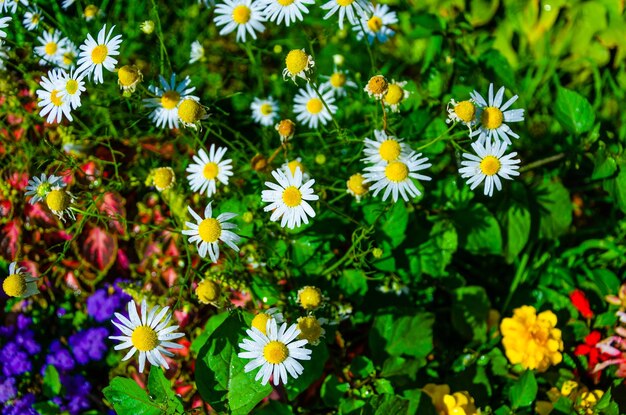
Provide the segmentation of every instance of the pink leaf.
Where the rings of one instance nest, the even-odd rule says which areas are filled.
[[[7,223],[0,228],[0,255],[9,260],[15,260],[19,246],[21,230],[20,229],[21,225],[17,219]]]
[[[112,266],[116,258],[118,249],[116,236],[107,233],[103,228],[87,226],[83,231],[79,239],[79,248],[82,258],[99,271],[106,271]]]
[[[34,205],[27,203],[24,208],[27,219],[27,221],[31,221],[38,225],[52,225],[56,224],[55,218],[49,210],[43,208],[43,203],[37,203]]]
[[[123,222],[118,219],[122,218],[125,219],[126,213],[124,206],[124,200],[121,196],[107,191],[99,201],[98,210],[111,218],[108,225],[116,232],[121,235],[124,235],[126,226]]]

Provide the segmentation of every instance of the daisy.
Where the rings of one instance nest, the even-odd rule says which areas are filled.
[[[192,64],[203,59],[204,57],[205,52],[203,47],[201,43],[197,40],[191,44],[191,50],[189,64]]]
[[[66,9],[73,4],[74,4],[76,0],[63,0],[62,7],[62,8]]]
[[[286,67],[283,71],[283,79],[285,80],[288,75],[295,84],[295,78],[298,77],[305,79],[308,83],[308,78],[307,74],[315,64],[315,63],[311,55],[306,54],[305,49],[294,49],[289,52],[285,59],[285,63]]]
[[[74,68],[72,68],[69,73],[65,71],[59,71],[61,75],[59,76],[60,91],[59,96],[64,102],[68,102],[71,109],[75,109],[81,106],[81,94],[86,91],[85,83],[83,79],[86,74],[81,72],[77,74]]]
[[[145,298],[141,304],[141,315],[138,314],[135,301],[131,300],[128,304],[128,318],[116,312],[115,316],[119,320],[111,322],[124,334],[120,336],[109,336],[109,339],[121,341],[114,349],[119,350],[131,348],[129,352],[123,357],[122,361],[128,360],[139,350],[139,372],[142,373],[147,359],[152,366],[161,366],[170,369],[163,355],[174,357],[173,353],[164,348],[179,349],[184,346],[170,341],[183,337],[185,333],[175,333],[179,325],[167,327],[173,313],[168,313],[169,307],[164,307],[159,311],[160,306],[154,306],[148,313]]]
[[[12,17],[10,16],[6,17],[4,17],[0,18],[0,35],[0,39],[5,38],[7,37],[7,33],[1,29],[4,29],[8,27],[10,22],[12,21]]]
[[[501,86],[494,98],[493,91],[493,84],[491,83],[489,87],[488,102],[484,99],[482,95],[475,91],[470,94],[474,101],[481,107],[480,124],[478,128],[470,134],[470,138],[478,135],[478,141],[483,144],[487,141],[493,140],[498,142],[501,138],[508,146],[512,143],[508,136],[519,138],[519,135],[513,132],[506,123],[511,122],[519,122],[524,120],[524,109],[520,109],[506,110],[519,98],[516,94],[502,105],[505,88]]]
[[[280,137],[281,143],[284,143],[290,140],[294,136],[296,124],[292,121],[288,119],[284,119],[275,125],[275,129],[278,133]]]
[[[42,108],[39,115],[43,117],[47,114],[47,122],[51,123],[55,122],[60,123],[64,115],[69,121],[73,121],[71,114],[70,102],[65,98],[61,91],[64,87],[62,82],[63,72],[57,69],[49,71],[47,77],[43,75],[39,86],[43,88],[36,91],[39,99],[38,106]]]
[[[117,71],[118,77],[118,85],[124,92],[133,93],[139,83],[143,81],[143,75],[139,68],[134,65],[124,65]]]
[[[79,59],[77,63],[78,67],[78,72],[85,72],[89,80],[91,80],[91,75],[94,74],[94,83],[103,83],[102,67],[110,71],[114,71],[117,60],[111,56],[119,55],[119,47],[121,43],[122,36],[120,35],[111,38],[115,25],[111,27],[107,35],[105,24],[98,34],[97,42],[89,33],[84,43],[80,47]]]
[[[264,126],[272,126],[280,114],[278,114],[279,109],[278,102],[270,96],[266,99],[255,98],[250,106],[252,113],[253,120],[258,123]]]
[[[398,160],[401,156],[405,155],[410,149],[402,141],[402,139],[392,136],[387,135],[384,130],[374,130],[375,140],[372,140],[366,137],[364,140],[365,147],[363,151],[366,156],[362,161],[374,164],[387,163]]]
[[[51,63],[57,65],[61,62],[62,58],[61,52],[65,47],[68,40],[67,38],[61,38],[61,34],[58,30],[54,30],[52,33],[47,31],[43,32],[43,35],[37,38],[41,45],[34,48],[36,54],[41,57],[39,64],[44,65]]]
[[[30,204],[33,205],[40,201],[42,201],[52,189],[54,187],[64,187],[66,184],[62,181],[62,177],[53,175],[48,176],[44,173],[39,177],[35,176],[29,180],[26,189],[25,196],[33,196],[30,200]]]
[[[104,12],[101,9],[96,6],[92,4],[86,6],[83,12],[83,16],[85,20],[85,21],[89,21],[93,20],[96,16],[100,17],[104,16]]]
[[[39,293],[36,282],[38,278],[34,278],[30,273],[23,272],[26,268],[17,266],[17,262],[12,262],[9,266],[9,275],[4,280],[2,286],[4,292],[10,297],[26,298]]]
[[[521,173],[518,172],[520,160],[512,158],[517,155],[516,151],[503,157],[503,155],[507,147],[507,143],[498,141],[493,142],[487,141],[485,146],[479,142],[472,143],[472,147],[477,155],[466,153],[462,154],[465,159],[461,163],[463,167],[459,171],[462,178],[469,178],[466,184],[470,185],[472,190],[476,188],[481,182],[485,181],[484,191],[484,195],[493,196],[494,184],[499,192],[502,188],[500,177],[511,181],[513,176],[517,176]]]
[[[16,11],[18,6],[18,0],[3,0],[5,1],[0,1],[0,13],[5,12],[9,12],[14,15]],[[28,0],[19,0],[19,3],[21,3],[25,6],[28,6],[29,3]]]
[[[419,196],[421,193],[415,185],[412,179],[425,180],[431,180],[431,178],[417,173],[416,172],[427,168],[431,166],[426,157],[420,158],[421,154],[413,152],[407,156],[401,156],[398,160],[383,164],[379,164],[365,168],[366,174],[363,175],[365,179],[364,183],[373,183],[370,188],[375,197],[381,190],[385,189],[383,196],[383,201],[385,201],[391,193],[394,203],[398,200],[399,193],[406,202],[411,198]]]
[[[348,79],[347,75],[347,71],[345,71],[335,68],[335,70],[330,77],[324,76],[320,77],[323,79],[327,79],[327,81],[319,85],[324,88],[332,90],[336,97],[342,97],[346,96],[346,87],[354,88],[358,87],[356,83]]]
[[[300,306],[305,310],[310,311],[318,308],[323,305],[325,298],[319,288],[314,286],[305,286],[297,291],[297,301]]]
[[[225,26],[220,30],[219,34],[223,36],[237,30],[236,41],[246,42],[246,31],[253,39],[257,38],[255,31],[262,32],[266,29],[262,22],[266,21],[263,11],[263,4],[258,1],[252,2],[252,0],[224,0],[224,4],[218,4],[215,8],[215,16],[214,21],[217,26]]]
[[[193,216],[197,223],[185,222],[185,226],[190,228],[181,232],[185,235],[191,236],[188,241],[190,244],[196,242],[200,257],[205,258],[208,251],[211,260],[216,264],[219,257],[219,249],[218,240],[225,243],[236,252],[239,252],[239,248],[236,244],[240,242],[241,238],[229,229],[237,229],[236,225],[232,223],[228,223],[228,221],[238,215],[234,213],[222,213],[216,218],[212,218],[212,212],[211,201],[204,210],[205,219],[201,218],[189,205],[188,207],[189,213]]]
[[[208,108],[204,107],[199,101],[199,98],[195,97],[187,97],[181,101],[178,110],[178,114],[179,120],[184,127],[188,127],[197,130],[202,127],[200,121],[209,117],[207,112]]]
[[[389,83],[387,91],[383,98],[383,103],[390,108],[392,112],[399,112],[399,107],[401,103],[409,97],[410,92],[403,88],[407,83],[407,81],[397,82],[393,80]]]
[[[308,181],[310,178],[310,176],[304,167],[301,157],[297,157],[296,159],[289,161],[287,161],[280,166],[284,170],[289,169],[291,173],[291,174],[295,176],[296,169],[300,169],[302,173],[303,182],[304,181]]]
[[[265,185],[271,190],[262,190],[262,201],[270,204],[264,207],[264,211],[273,211],[270,218],[271,221],[277,221],[282,217],[280,226],[292,229],[296,227],[300,227],[302,222],[308,225],[308,216],[315,217],[315,212],[307,201],[314,201],[320,198],[313,193],[312,185],[316,182],[313,178],[302,185],[303,178],[302,171],[297,167],[294,175],[290,170],[277,169],[271,172],[278,184],[271,182],[265,182]]]
[[[251,328],[257,328],[261,333],[266,334],[267,322],[270,320],[275,320],[276,324],[281,324],[284,322],[284,318],[283,314],[279,312],[278,308],[272,307],[266,311],[257,313],[253,319],[251,323]]]
[[[159,75],[161,87],[151,85],[147,88],[157,97],[144,99],[144,105],[148,108],[154,108],[150,115],[150,117],[157,127],[162,128],[168,127],[169,129],[178,128],[179,124],[178,109],[180,102],[184,99],[192,97],[198,98],[190,94],[195,90],[195,87],[188,88],[191,81],[188,75],[184,80],[177,84],[176,81],[176,73],[171,76],[169,84],[164,77]]]
[[[58,64],[61,68],[68,69],[76,65],[78,54],[79,56],[79,49],[74,43],[67,39],[64,46],[59,50],[60,58]]]
[[[389,37],[393,36],[395,32],[389,28],[389,25],[398,23],[397,14],[386,5],[377,4],[375,7],[372,3],[367,5],[367,10],[360,17],[360,21],[358,21],[353,25],[353,29],[357,34],[357,39],[360,40],[366,35],[369,43],[372,44],[375,38],[382,43],[387,41]]]
[[[358,20],[358,16],[365,12],[369,3],[365,0],[331,0],[321,6],[322,9],[329,10],[323,19],[327,19],[338,11],[339,11],[339,27],[342,31],[344,18],[346,16],[350,24],[357,24]]]
[[[172,188],[176,181],[175,174],[172,168],[168,167],[160,167],[153,170],[150,175],[154,186],[159,192]]]
[[[5,63],[7,59],[8,61],[9,55],[8,57],[8,52],[10,48],[6,46],[6,43],[0,39],[0,70],[5,70],[6,68]]]
[[[73,195],[63,188],[66,184],[60,185],[57,184],[48,192],[45,198],[46,204],[52,213],[56,216],[63,222],[65,222],[64,214],[66,214],[75,221],[76,219],[70,205],[76,201]]]
[[[300,332],[297,338],[307,340],[310,345],[315,346],[320,343],[320,338],[325,335],[325,330],[322,326],[323,324],[327,324],[327,320],[323,318],[318,319],[311,315],[312,316],[300,317],[297,320],[297,327]]]
[[[41,12],[34,4],[32,8],[25,12],[23,20],[23,24],[27,30],[35,30],[43,19]]]
[[[192,191],[202,194],[206,191],[207,197],[211,197],[216,191],[216,180],[219,180],[222,184],[227,185],[229,180],[229,176],[233,176],[232,169],[232,159],[222,159],[227,151],[227,147],[217,147],[212,143],[208,156],[204,149],[200,149],[197,155],[193,156],[194,162],[187,167],[186,171],[190,173],[187,177]]]
[[[283,384],[287,384],[287,372],[295,379],[302,374],[304,369],[298,360],[311,360],[311,350],[303,347],[309,342],[305,339],[295,340],[301,332],[294,323],[288,329],[286,322],[278,329],[275,319],[267,322],[267,336],[254,327],[245,331],[251,339],[245,339],[238,345],[243,351],[238,354],[239,358],[254,359],[243,368],[246,373],[261,367],[254,379],[261,380],[262,385],[266,385],[272,375],[274,385],[278,385],[281,380]]]
[[[268,20],[274,22],[279,26],[284,19],[286,27],[290,26],[291,21],[296,22],[297,20],[302,21],[303,19],[303,13],[308,15],[309,11],[306,5],[311,5],[315,3],[315,0],[260,0],[260,2],[264,7],[264,13],[267,19]]]
[[[308,124],[309,128],[317,128],[319,123],[326,125],[328,121],[332,120],[332,116],[337,110],[337,106],[334,105],[335,99],[333,95],[333,91],[320,88],[321,98],[308,83],[305,88],[301,88],[294,99],[295,102],[293,110],[296,115],[297,121]],[[328,105],[328,110],[324,104],[324,101]]]
[[[389,84],[385,77],[381,75],[376,75],[371,77],[364,89],[365,92],[367,92],[370,98],[381,99],[388,93]]]
[[[368,193],[369,189],[369,184],[364,183],[365,177],[360,173],[356,173],[350,177],[346,184],[347,188],[347,192],[356,198],[357,203],[360,203],[361,199]]]
[[[477,108],[473,99],[458,102],[454,99],[451,99],[447,106],[448,118],[446,119],[446,123],[461,122],[469,128],[471,134],[472,126],[476,125],[477,119],[476,117],[477,113]]]

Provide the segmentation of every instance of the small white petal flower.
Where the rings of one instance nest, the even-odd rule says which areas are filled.
[[[503,104],[503,100],[505,88],[501,86],[494,98],[492,82],[489,87],[488,101],[485,100],[482,95],[475,91],[470,94],[473,100],[481,107],[481,111],[477,118],[481,120],[478,128],[470,134],[470,138],[478,135],[478,141],[483,145],[488,141],[492,140],[497,141],[502,140],[509,146],[511,142],[509,137],[520,138],[506,123],[515,122],[520,122],[524,120],[524,109],[517,109],[507,110],[519,97],[515,95]]]
[[[40,22],[44,19],[40,9],[34,4],[29,10],[25,12],[23,20],[23,24],[27,30],[34,30],[38,27]]]
[[[4,280],[2,286],[4,292],[11,297],[22,298],[26,298],[39,293],[36,282],[38,278],[34,278],[30,273],[24,272],[25,268],[17,266],[17,262],[12,262],[9,266],[9,275]]]
[[[77,63],[79,73],[85,72],[90,81],[93,73],[95,83],[103,83],[103,67],[109,71],[113,72],[118,60],[112,57],[120,54],[119,49],[122,39],[122,35],[117,35],[111,38],[115,25],[111,27],[108,33],[106,31],[106,23],[98,34],[97,42],[89,33],[84,43],[80,47],[79,59]]]
[[[264,126],[272,126],[278,118],[279,106],[277,101],[270,96],[266,99],[254,98],[253,102],[251,103],[250,108],[252,111],[252,116],[254,121]]]
[[[9,12],[14,15],[17,11],[18,3],[23,3],[21,4],[27,7],[29,3],[28,0],[2,0],[4,1],[0,1],[0,13]]]
[[[45,200],[47,206],[53,214],[59,218],[63,222],[65,222],[65,217],[66,213],[73,221],[77,220],[71,207],[76,199],[71,193],[64,189],[65,185],[64,182],[62,185],[58,184],[53,187],[46,195]]]
[[[358,16],[365,12],[369,3],[365,0],[331,0],[321,6],[322,9],[329,10],[323,19],[327,19],[339,11],[339,26],[340,30],[343,29],[343,24],[344,18],[347,18],[351,25],[358,24]]]
[[[447,105],[448,118],[446,119],[446,123],[460,122],[465,125],[470,129],[470,133],[472,132],[472,128],[477,122],[477,108],[473,99],[457,102],[453,97]]]
[[[109,336],[110,339],[122,342],[115,346],[114,350],[122,350],[130,348],[129,352],[123,357],[122,362],[129,359],[139,350],[139,372],[142,373],[145,367],[146,359],[152,366],[159,366],[170,369],[163,355],[173,358],[174,354],[166,349],[182,349],[183,345],[171,341],[183,337],[184,333],[175,332],[179,325],[167,327],[173,313],[168,313],[169,307],[162,308],[155,306],[148,312],[145,299],[141,302],[141,314],[138,314],[136,303],[132,299],[128,304],[128,318],[116,312],[115,316],[119,321],[112,320],[112,323],[124,334],[119,336]]]
[[[311,55],[307,54],[304,49],[292,49],[287,55],[285,59],[285,68],[283,71],[283,77],[284,81],[288,76],[296,84],[296,76],[305,79],[308,83],[308,72],[316,65]]]
[[[400,104],[410,96],[410,92],[405,89],[404,88],[407,83],[407,81],[398,82],[393,80],[389,83],[387,91],[383,98],[383,103],[387,106],[394,112],[399,112],[399,108]]]
[[[224,185],[228,185],[229,177],[233,175],[232,170],[232,159],[222,159],[227,151],[227,147],[217,147],[212,143],[208,154],[202,149],[199,150],[198,155],[193,156],[194,162],[187,167],[186,171],[190,173],[187,177],[192,191],[202,194],[206,191],[207,197],[211,197],[216,191],[216,181],[220,181]]]
[[[1,29],[4,29],[8,27],[10,22],[12,21],[12,17],[10,16],[6,16],[8,17],[1,17],[0,20],[0,38],[5,38],[7,37],[7,33]]]
[[[223,36],[237,30],[236,39],[239,42],[246,42],[246,32],[254,39],[258,39],[256,32],[262,32],[266,29],[262,22],[266,21],[263,11],[263,4],[258,1],[252,2],[252,0],[222,0],[225,2],[218,4],[215,8],[215,16],[214,20],[217,26],[223,26],[218,34]]]
[[[386,163],[398,160],[402,155],[406,156],[410,150],[408,146],[402,142],[402,139],[392,136],[388,136],[384,130],[374,130],[375,140],[372,140],[366,137],[364,140],[365,147],[363,151],[366,157],[360,160],[372,164]]]
[[[42,117],[47,115],[47,123],[55,122],[60,123],[64,115],[69,121],[73,121],[71,114],[71,109],[70,102],[62,92],[64,85],[63,79],[65,75],[63,70],[59,69],[48,71],[47,77],[43,75],[40,84],[43,89],[36,90],[36,93],[39,99],[38,106],[42,108],[39,114]]]
[[[485,146],[479,142],[472,143],[472,147],[477,154],[464,153],[463,158],[468,159],[461,162],[463,167],[458,170],[462,178],[469,178],[466,184],[470,185],[472,190],[476,188],[480,183],[485,182],[484,191],[484,195],[493,196],[494,185],[499,191],[503,188],[500,178],[512,180],[512,176],[518,176],[520,159],[513,159],[517,155],[516,151],[503,157],[507,147],[507,143],[503,141],[487,141]]]
[[[66,38],[61,38],[61,34],[57,29],[52,32],[44,31],[42,35],[37,38],[41,45],[34,48],[35,53],[41,58],[39,62],[40,65],[44,65],[48,64],[59,65],[63,59],[62,52],[66,46],[68,39]]]
[[[204,219],[199,216],[195,211],[188,206],[189,213],[194,217],[197,223],[185,222],[185,226],[190,228],[181,232],[185,235],[191,236],[188,241],[190,243],[196,243],[199,254],[202,258],[206,257],[207,252],[214,263],[218,262],[219,254],[219,248],[218,241],[222,241],[235,251],[239,253],[239,248],[236,244],[240,242],[241,238],[229,229],[236,229],[237,225],[227,222],[238,214],[225,212],[221,214],[216,218],[212,218],[212,212],[211,201],[204,210]]]
[[[62,181],[62,177],[53,175],[48,176],[44,173],[39,177],[35,176],[27,182],[25,196],[32,196],[29,203],[33,205],[46,198],[47,194],[51,191],[53,187],[64,187],[67,185]]]
[[[323,88],[333,91],[336,97],[342,97],[346,96],[346,88],[357,88],[357,84],[348,78],[347,71],[336,68],[331,76],[319,76],[323,79],[327,79],[328,80],[320,85]]]
[[[394,203],[397,202],[399,194],[407,203],[410,198],[418,197],[421,193],[416,186],[412,179],[423,180],[431,180],[431,178],[417,173],[417,171],[423,170],[431,166],[426,157],[420,158],[422,154],[413,152],[406,156],[401,156],[397,160],[386,163],[382,163],[365,168],[364,183],[371,183],[370,189],[375,197],[381,190],[385,190],[382,198],[384,202],[391,193]]]
[[[333,95],[333,91],[322,87],[320,89],[321,99],[308,83],[305,88],[301,88],[294,99],[294,106],[293,110],[298,121],[308,125],[309,128],[317,129],[319,124],[326,125],[332,118],[331,113],[335,114],[338,108],[334,105],[335,99]],[[322,98],[326,103],[331,112],[324,105]]]
[[[388,26],[390,25],[398,23],[397,14],[386,5],[377,4],[376,6],[370,3],[367,7],[366,11],[360,16],[360,22],[358,21],[353,25],[353,29],[357,34],[357,39],[360,40],[366,35],[369,43],[372,44],[375,38],[382,43],[386,42],[388,39],[396,33]]]
[[[185,99],[190,98],[199,100],[199,98],[190,94],[195,91],[195,87],[188,88],[191,81],[188,75],[184,80],[177,84],[176,81],[176,73],[171,76],[169,84],[164,77],[159,76],[161,85],[160,87],[151,85],[147,89],[157,97],[144,99],[143,101],[146,108],[153,108],[150,117],[157,127],[162,128],[166,127],[171,129],[179,127],[179,120],[178,109],[181,102]]]
[[[59,96],[63,100],[69,103],[72,109],[75,109],[81,106],[81,94],[86,91],[85,83],[83,79],[86,74],[84,73],[77,73],[73,67],[69,73],[62,71],[59,80],[61,88]]]
[[[192,64],[203,59],[204,57],[205,51],[201,43],[197,40],[191,44],[191,48],[189,64]]]
[[[286,26],[289,27],[292,22],[301,21],[304,19],[303,14],[308,14],[309,12],[307,5],[315,4],[315,0],[291,0],[287,1],[283,0],[260,0],[260,2],[264,8],[264,14],[269,21],[275,22],[278,26],[284,21]]]

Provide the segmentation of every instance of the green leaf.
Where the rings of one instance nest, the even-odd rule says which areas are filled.
[[[43,391],[45,396],[51,398],[59,395],[62,385],[60,381],[59,373],[53,365],[48,365],[45,371],[43,381]]]
[[[411,316],[407,316],[395,317],[390,314],[383,314],[376,317],[370,332],[370,346],[373,352],[374,357],[382,361],[387,355],[394,356],[407,356],[417,358],[422,366],[426,364],[426,357],[431,351],[433,347],[432,328],[434,321],[434,315],[430,313],[421,313]]]
[[[258,415],[291,415],[294,413],[293,408],[289,405],[279,402],[275,400],[270,400],[268,404],[259,409],[254,411],[253,414]]]
[[[254,377],[259,369],[248,373],[244,373],[244,367],[249,360],[237,357],[240,350],[238,345],[246,335],[247,324],[245,323],[243,314],[238,310],[233,310],[228,316],[213,332],[200,350],[196,364],[196,384],[203,399],[211,404],[214,409],[221,412],[229,412],[233,414],[247,414],[264,398],[271,393],[272,388],[269,384],[261,385],[260,381],[255,381]]]
[[[108,401],[112,404],[115,410],[119,414],[150,415],[162,415],[164,408],[152,400],[147,393],[133,380],[121,377],[115,377],[108,386],[104,388],[103,393]]]
[[[555,117],[568,132],[578,135],[591,130],[595,121],[595,114],[591,105],[586,98],[574,91],[562,87],[558,87],[555,105]]]
[[[44,401],[46,402],[38,402],[33,404],[33,409],[35,409],[39,415],[56,415],[61,413],[59,408],[58,405],[54,404],[55,403],[48,401]]]
[[[389,242],[394,249],[401,244],[406,237],[406,230],[408,223],[408,213],[405,205],[403,201],[399,201],[395,203],[390,211],[386,213],[382,219],[381,224],[380,231],[389,238]]]
[[[459,244],[466,250],[472,253],[481,255],[492,254],[502,254],[502,239],[500,227],[496,219],[484,205],[480,204],[476,204],[468,208],[459,210],[455,212],[454,217],[455,226],[457,230],[459,238]]]
[[[332,407],[337,407],[341,399],[346,393],[350,389],[350,385],[347,383],[340,383],[338,379],[335,375],[328,375],[322,384],[320,393],[322,399],[327,406]]]
[[[602,149],[596,153],[596,156],[594,162],[594,168],[591,179],[595,180],[600,179],[605,179],[610,177],[616,172],[618,167],[617,162],[613,156],[609,154],[606,150]]]
[[[451,310],[453,327],[457,330],[460,335],[466,339],[476,342],[485,342],[487,338],[487,320],[490,307],[489,297],[483,287],[477,286],[469,286],[459,288],[454,291],[454,296]]]
[[[547,239],[555,239],[567,232],[572,222],[572,217],[573,209],[568,190],[559,182],[540,183],[534,190],[539,206],[540,228],[539,237]]]
[[[360,270],[348,269],[344,270],[338,281],[339,286],[348,297],[352,297],[359,302],[362,301],[363,296],[365,295],[368,289],[367,278],[364,272]]]
[[[158,403],[166,406],[166,414],[181,414],[184,412],[184,408],[181,402],[172,389],[171,382],[165,376],[162,369],[156,366],[152,366],[150,370],[148,381],[148,387],[152,399]]]
[[[538,389],[537,382],[533,371],[527,370],[511,387],[509,391],[509,397],[513,409],[530,406],[534,401],[536,397]]]
[[[398,356],[391,356],[384,360],[382,367],[381,376],[386,377],[405,376],[414,381],[418,371],[425,363],[412,358],[406,358]]]
[[[374,365],[371,360],[364,356],[358,356],[353,359],[350,365],[350,370],[352,374],[359,378],[363,379],[368,377],[375,372]]]
[[[321,377],[324,371],[325,364],[329,357],[327,345],[322,343],[316,346],[307,345],[307,348],[312,349],[311,360],[300,361],[304,369],[303,373],[296,379],[289,379],[289,382],[285,386],[288,398],[293,400],[301,393]]]
[[[368,415],[390,415],[388,414],[401,415],[408,414],[409,405],[409,401],[398,396],[387,394],[382,394],[380,395],[374,396],[368,401],[363,414]]]
[[[512,188],[513,197],[510,205],[506,213],[506,231],[507,236],[505,248],[505,257],[507,263],[512,263],[520,253],[528,242],[531,230],[531,215],[528,207],[528,203],[525,189],[523,185],[515,185],[510,187]]]
[[[429,415],[437,415],[437,413],[434,406],[433,406],[431,397],[420,389],[413,389],[411,390],[407,390],[402,393],[404,397],[409,400],[409,404],[408,413],[412,414]]]
[[[362,407],[365,406],[365,401],[359,399],[353,398],[349,398],[342,400],[339,406],[339,415],[358,414],[362,414],[363,412]]]
[[[452,260],[453,254],[457,251],[458,241],[457,232],[452,223],[446,220],[439,220],[433,227],[429,235],[429,240],[419,246],[419,250],[418,257],[420,261],[421,270],[425,273],[435,277],[440,277],[448,274],[445,270]]]
[[[206,342],[209,337],[217,327],[223,323],[223,321],[230,315],[227,313],[222,313],[211,316],[207,322],[202,333],[195,338],[190,347],[190,350],[197,356],[200,350]]]
[[[615,178],[604,180],[603,183],[603,187],[605,191],[607,191],[620,210],[624,213],[626,213],[626,163],[619,163],[620,172]]]

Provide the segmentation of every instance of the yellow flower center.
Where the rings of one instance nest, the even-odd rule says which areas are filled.
[[[36,194],[42,198],[46,196],[47,194],[51,189],[51,184],[47,181],[42,183],[37,187],[36,192]]]
[[[239,5],[233,9],[232,16],[234,21],[238,24],[244,24],[248,22],[250,20],[251,12],[250,8],[244,5]]]
[[[475,105],[470,101],[466,100],[458,103],[454,108],[455,113],[463,122],[468,123],[474,120],[476,109]]]
[[[297,168],[299,167],[301,172],[304,173],[304,167],[302,163],[297,160],[294,160],[288,163],[288,167],[293,175],[295,175],[296,169]]]
[[[169,110],[175,108],[180,100],[180,94],[173,90],[171,90],[164,93],[161,98],[161,104],[164,109]]]
[[[59,212],[63,211],[69,207],[70,201],[70,196],[66,191],[61,189],[57,189],[49,192],[46,197],[46,201],[47,205],[51,210],[55,212]]]
[[[404,90],[398,84],[392,84],[388,86],[388,90],[384,98],[385,102],[390,105],[396,105],[400,103],[403,98],[404,94]]]
[[[297,187],[293,186],[288,186],[284,191],[282,197],[283,201],[285,205],[292,208],[301,205],[302,195],[300,191]]]
[[[342,73],[338,72],[335,72],[330,78],[330,84],[335,88],[339,88],[343,87],[346,83],[346,75]]]
[[[297,338],[305,339],[312,344],[318,341],[321,336],[322,332],[322,328],[316,318],[312,316],[301,318],[298,319],[297,328],[301,331]]]
[[[210,162],[205,165],[203,169],[203,173],[204,177],[208,180],[213,180],[218,176],[219,172],[219,165],[213,162]]]
[[[59,95],[59,90],[53,89],[55,90],[51,91],[50,99],[53,104],[54,105],[58,107],[63,105],[63,103],[62,99]]]
[[[337,0],[337,3],[339,6],[346,7],[350,5],[355,1],[353,0]]]
[[[491,155],[484,157],[480,164],[480,168],[483,173],[488,176],[492,176],[496,174],[501,169],[501,164],[497,157]]]
[[[347,184],[348,189],[356,196],[361,196],[367,193],[369,186],[363,183],[364,179],[363,174],[358,173],[351,176],[348,181]]]
[[[289,355],[289,351],[286,345],[279,341],[271,341],[264,347],[263,351],[263,355],[266,361],[271,364],[279,364],[285,361]]]
[[[267,321],[268,322],[270,318],[274,318],[269,315],[265,313],[259,313],[253,318],[252,323],[252,327],[256,328],[264,334],[268,334],[266,332]]]
[[[93,5],[88,5],[84,10],[84,16],[87,18],[92,18],[97,14],[99,10],[97,6]]]
[[[323,105],[322,101],[318,98],[311,98],[307,103],[306,107],[308,112],[312,114],[317,114],[322,111],[323,107]]]
[[[308,62],[308,56],[304,51],[297,49],[290,51],[285,59],[286,67],[289,73],[293,75],[297,74],[305,70],[307,66]]]
[[[95,64],[102,64],[105,60],[107,57],[108,53],[108,49],[106,45],[97,45],[93,50],[91,55],[92,61]]]
[[[373,16],[368,20],[367,24],[368,28],[373,32],[377,32],[382,28],[383,24],[382,19],[377,16]]]
[[[163,190],[171,187],[175,180],[175,176],[174,172],[171,168],[167,167],[163,167],[155,169],[153,179],[154,186],[159,190]]]
[[[31,22],[36,25],[39,23],[40,19],[40,15],[38,14],[33,14],[31,18]]]
[[[386,79],[381,75],[377,75],[370,78],[368,82],[367,87],[368,91],[375,95],[381,95],[385,94],[388,88],[388,83]]]
[[[209,304],[216,301],[219,297],[221,292],[221,288],[216,282],[209,280],[205,280],[199,283],[195,291],[200,301],[205,304]]]
[[[283,6],[287,6],[292,4],[295,0],[278,0],[278,3]]]
[[[154,329],[148,326],[142,325],[135,328],[131,336],[131,340],[134,347],[135,347],[140,351],[150,351],[154,349],[158,346],[159,342],[157,334]]]
[[[181,103],[178,109],[178,116],[182,122],[188,124],[192,124],[197,122],[204,117],[205,113],[206,113],[203,107],[196,101],[192,99],[184,99]]]
[[[208,218],[203,220],[200,224],[198,228],[198,233],[200,237],[204,242],[211,243],[217,242],[222,233],[222,229],[220,223],[217,219],[213,218]]]
[[[281,120],[276,129],[281,137],[288,137],[292,136],[295,132],[295,123],[288,119],[284,119],[286,120]]]
[[[379,149],[379,153],[382,159],[388,162],[396,160],[399,156],[401,152],[401,148],[400,144],[397,140],[393,139],[387,139],[381,143]]]
[[[398,161],[393,161],[389,163],[385,169],[385,175],[390,181],[395,182],[401,182],[407,179],[409,172],[407,165],[405,163]]]
[[[122,86],[129,87],[139,82],[141,73],[137,67],[129,65],[126,65],[119,69],[118,74],[118,78],[119,82]]]
[[[318,308],[321,304],[323,299],[321,291],[317,287],[311,286],[307,286],[299,291],[298,295],[298,299],[300,303],[301,307],[308,310]]]
[[[25,294],[27,287],[24,275],[18,274],[12,274],[7,277],[4,281],[2,287],[4,291],[8,296],[13,297],[20,297]]]
[[[481,121],[483,126],[488,129],[497,129],[502,125],[503,121],[503,114],[501,110],[495,107],[486,107],[483,111],[481,117]]]
[[[68,66],[74,63],[74,61],[76,57],[74,53],[70,51],[63,54],[63,63]]]
[[[53,42],[50,42],[45,45],[45,51],[46,55],[54,55],[58,48],[58,47],[57,43]]]
[[[66,88],[65,88],[68,94],[72,95],[76,93],[78,89],[79,85],[77,81],[73,79],[71,79],[66,82]]]
[[[265,103],[261,105],[260,110],[261,114],[265,116],[269,115],[273,113],[273,109],[271,104],[267,103]]]

